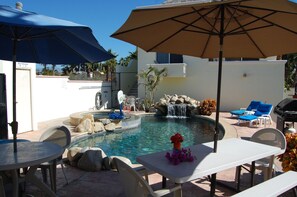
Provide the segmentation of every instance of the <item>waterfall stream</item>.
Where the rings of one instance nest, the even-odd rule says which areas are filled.
[[[187,105],[183,104],[168,104],[167,109],[168,110],[167,113],[167,117],[170,118],[187,118],[186,113]]]

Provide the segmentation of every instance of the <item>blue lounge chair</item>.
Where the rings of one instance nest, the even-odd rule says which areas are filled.
[[[238,125],[241,122],[249,122],[251,127],[253,124],[253,122],[258,121],[261,123],[262,121],[263,120],[266,126],[266,121],[269,121],[271,124],[271,116],[270,116],[273,106],[274,105],[261,103],[258,107],[257,109],[253,115],[245,115],[239,116],[238,121]]]
[[[236,110],[230,111],[231,115],[231,116],[235,116],[238,117],[245,114],[249,114],[249,112],[253,112],[257,110],[258,106],[263,102],[259,101],[253,101],[255,100],[251,101],[251,102],[247,108],[242,108],[238,110]]]

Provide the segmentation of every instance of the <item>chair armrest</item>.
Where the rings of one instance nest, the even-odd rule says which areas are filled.
[[[181,195],[181,185],[179,184],[177,185],[174,186],[176,187],[166,189],[162,189],[154,191],[155,194],[157,194],[157,196],[163,196],[168,194],[179,190],[179,191]]]
[[[148,173],[147,169],[143,166],[136,166],[138,167],[134,167],[133,169],[142,176],[144,176],[146,181],[148,182],[146,183],[149,183],[148,174]]]

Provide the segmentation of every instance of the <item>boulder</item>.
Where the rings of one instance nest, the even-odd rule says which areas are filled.
[[[172,106],[171,106],[170,110],[174,109],[176,111],[177,108],[179,110],[180,105],[182,108],[185,104],[186,106],[186,116],[190,116],[193,115],[198,114],[199,110],[198,112],[197,108],[200,104],[200,102],[186,95],[179,95],[173,94],[175,95],[169,95],[165,94],[163,98],[160,98],[159,102],[156,103],[154,107],[157,111],[157,115],[163,116],[167,116],[168,114],[168,105],[175,105],[173,109]],[[169,116],[170,114],[171,116],[172,111],[171,110]]]
[[[102,152],[99,150],[87,150],[87,151],[83,153],[83,154],[77,163],[77,167],[83,170],[88,171],[94,172],[95,171],[100,171],[102,168],[102,163],[103,159],[102,156]]]
[[[116,127],[115,123],[112,123],[105,125],[105,130],[108,131],[113,131],[117,128]]]
[[[111,122],[111,120],[106,118],[102,118],[104,119],[99,119],[99,121],[103,123],[105,125],[112,123]]]
[[[103,123],[101,122],[94,122],[94,132],[97,133],[95,132],[100,132],[105,131],[105,128]]]
[[[88,114],[84,115],[82,119],[79,121],[82,122],[87,119],[91,120],[91,122],[94,122],[94,118],[93,114]]]
[[[75,132],[79,132],[83,133],[86,132],[92,134],[90,133],[94,133],[94,126],[93,122],[89,119],[86,119],[82,121],[74,130]]]

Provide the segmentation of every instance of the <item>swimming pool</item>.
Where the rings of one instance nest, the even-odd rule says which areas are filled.
[[[214,121],[209,119],[196,117],[183,119],[167,118],[151,116],[141,116],[141,126],[136,128],[108,133],[110,132],[106,132],[87,136],[74,141],[71,145],[71,147],[77,146],[80,147],[100,147],[109,156],[123,156],[129,158],[134,163],[136,163],[135,158],[140,155],[171,149],[172,145],[169,138],[174,134],[178,132],[184,137],[183,147],[206,142],[212,141],[214,132]],[[224,135],[224,129],[220,127],[219,139],[222,139]]]

